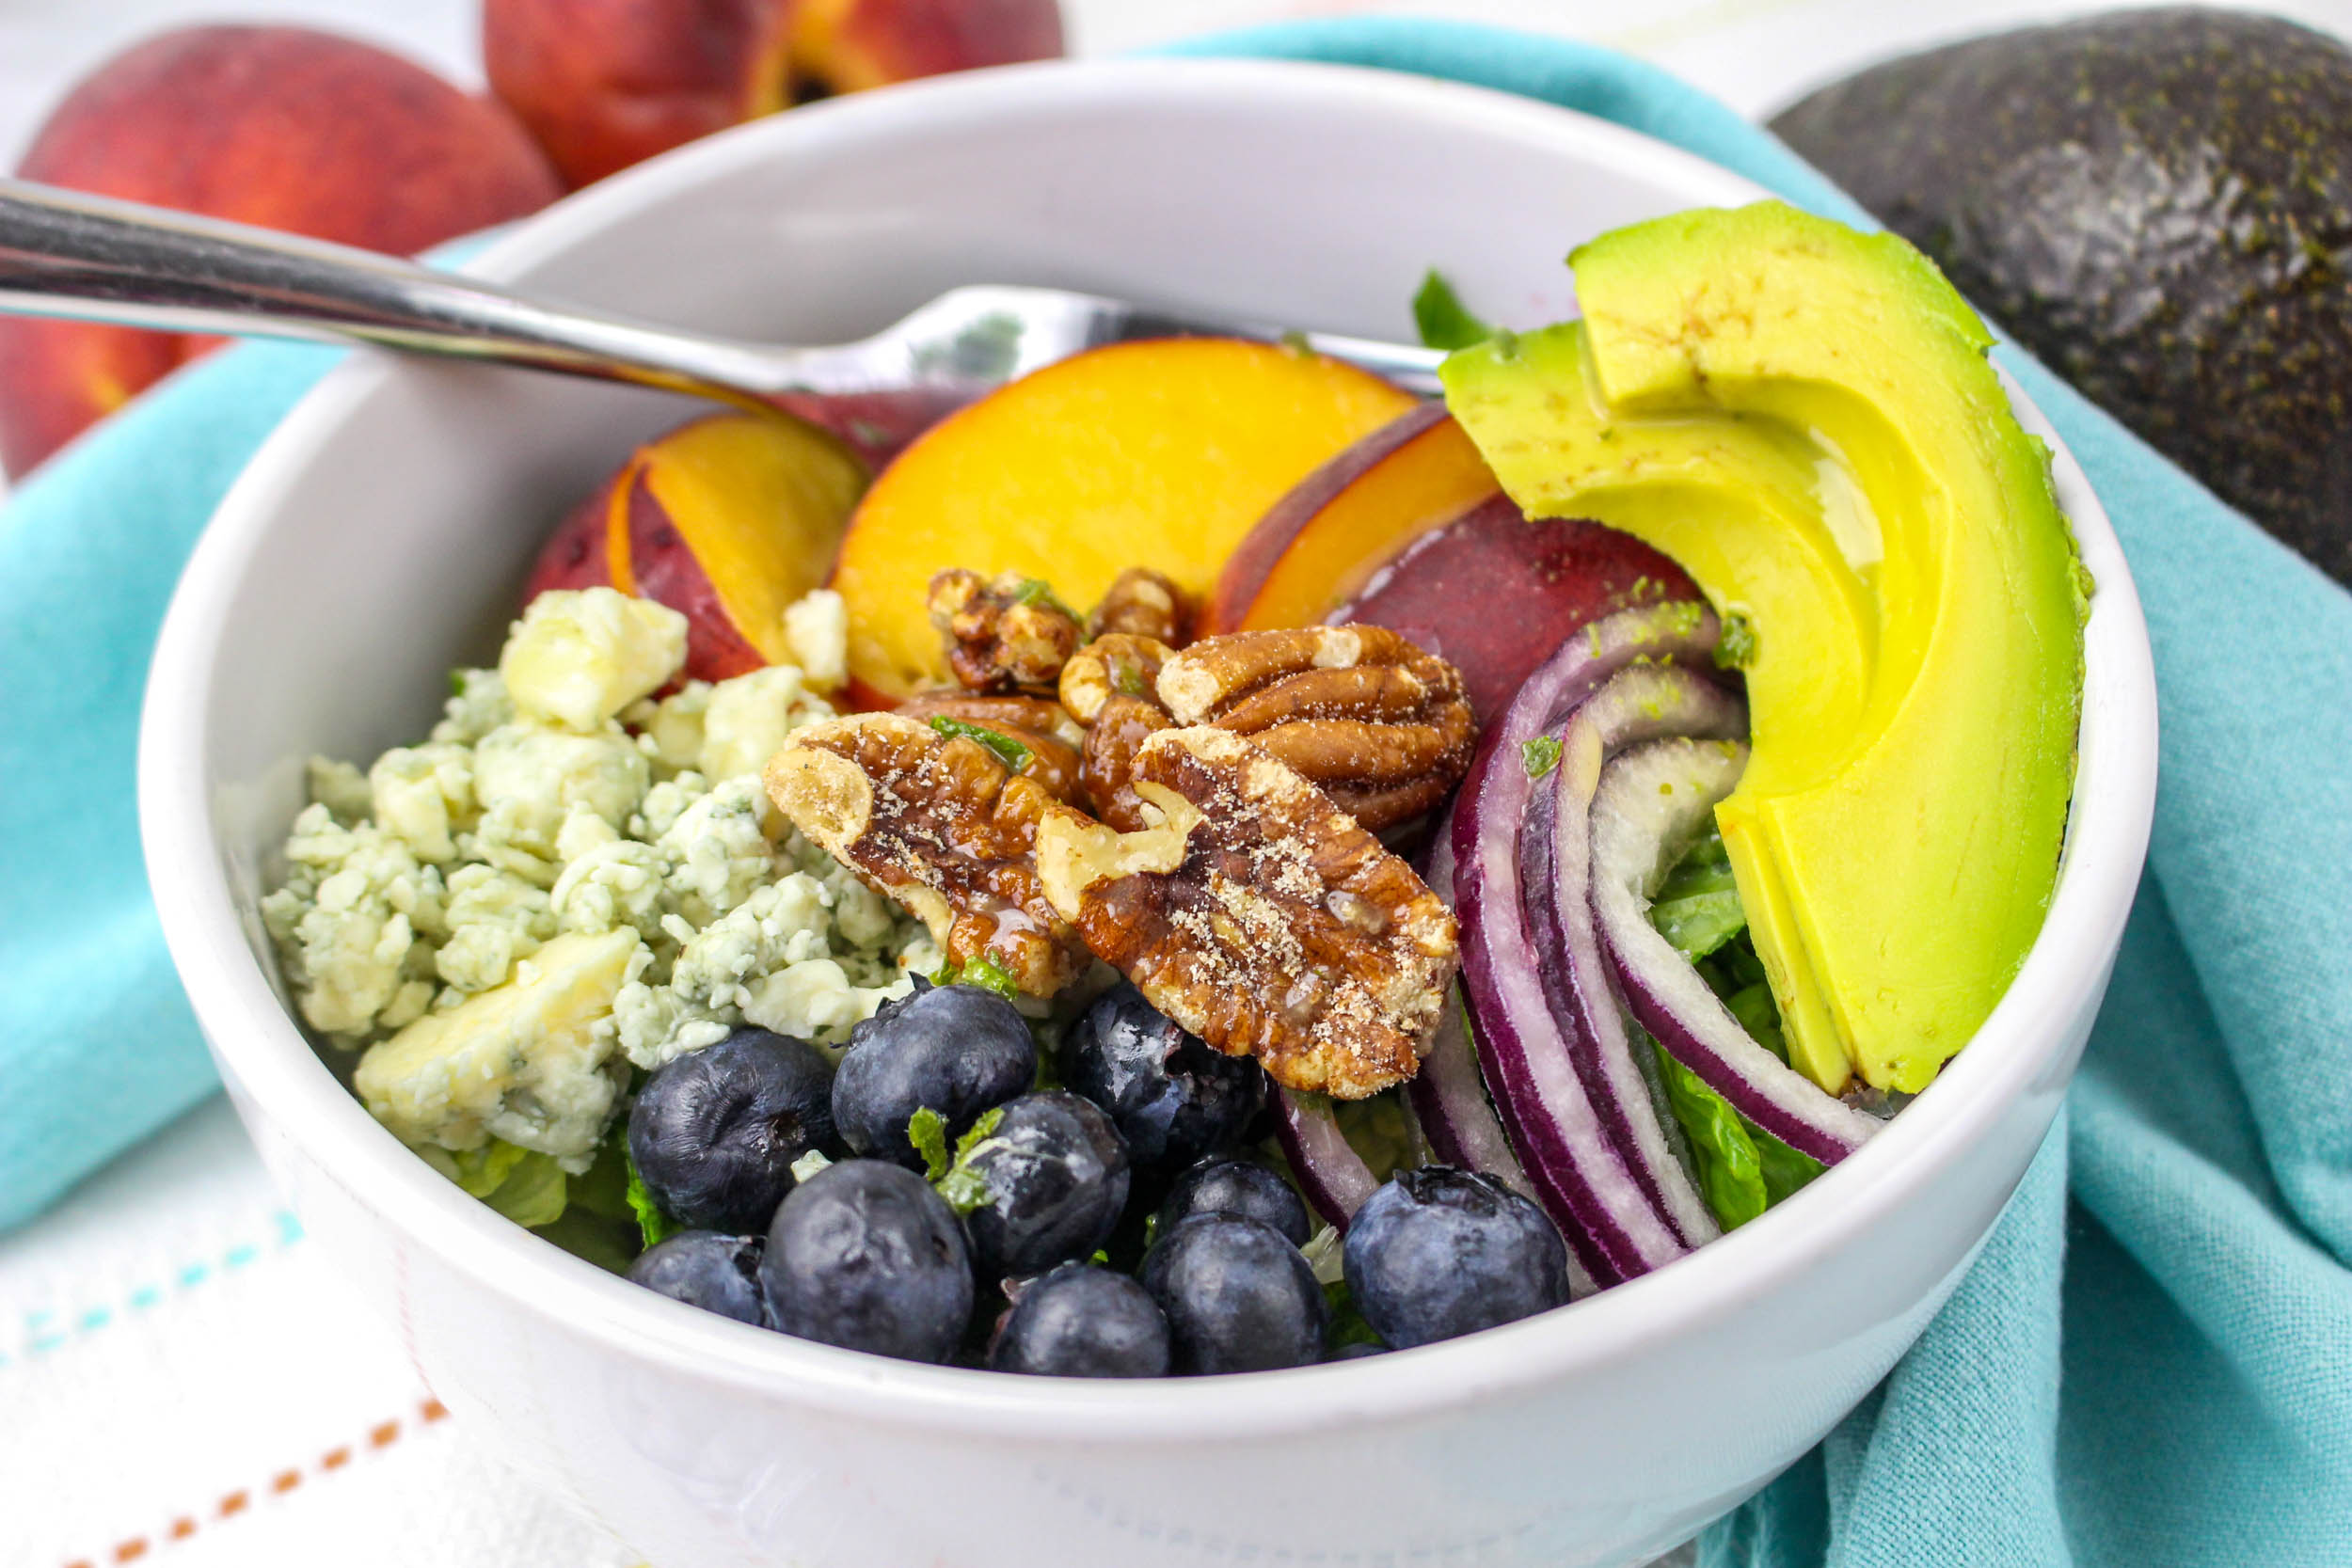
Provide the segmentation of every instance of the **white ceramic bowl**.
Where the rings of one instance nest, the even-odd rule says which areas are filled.
[[[260,451],[198,548],[161,640],[147,705],[140,789],[149,866],[169,942],[237,1107],[311,1232],[395,1326],[419,1370],[463,1419],[660,1563],[872,1568],[1219,1563],[1619,1563],[1674,1544],[1794,1460],[1886,1371],[1952,1288],[2044,1135],[2100,999],[2141,863],[2153,800],[2154,721],[2150,657],[2131,582],[2100,506],[2063,451],[2056,471],[2096,578],[2075,816],[2048,928],[1980,1037],[1885,1133],[1790,1203],[1682,1262],[1569,1309],[1441,1346],[1350,1364],[1246,1377],[1106,1386],[919,1367],[805,1343],[679,1307],[562,1254],[468,1198],[378,1128],[313,1053],[283,1007],[255,910],[312,752],[363,759],[428,727],[452,663],[491,653],[536,542],[632,443],[689,412],[661,395],[360,356],[311,393]],[[1720,169],[1614,127],[1507,97],[1393,75],[1279,64],[1136,61],[976,74],[799,110],[656,161],[536,217],[481,258],[477,272],[701,328],[819,341],[866,331],[958,281],[1049,282],[1360,334],[1408,334],[1407,296],[1433,262],[1514,325],[1568,311],[1567,248],[1603,229],[1692,204],[1744,202],[1760,193]]]

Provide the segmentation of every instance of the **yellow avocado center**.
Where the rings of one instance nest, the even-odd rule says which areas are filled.
[[[1991,336],[1931,264],[1904,243],[1767,203],[1680,214],[1611,233],[1571,256],[1584,320],[1464,349],[1443,367],[1447,402],[1510,494],[1531,515],[1587,515],[1640,536],[1678,561],[1742,635],[1754,760],[1717,815],[1756,944],[1782,1010],[1793,1063],[1834,1094],[1856,1073],[1878,1088],[1915,1092],[1967,1041],[2006,989],[2038,933],[2056,879],[2071,786],[2081,684],[2082,577],[2040,443],[2021,429],[1986,356]]]

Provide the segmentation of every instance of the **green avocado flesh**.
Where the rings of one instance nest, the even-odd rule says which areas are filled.
[[[1448,406],[1529,515],[1590,516],[1638,535],[1677,560],[1723,611],[1742,614],[1755,631],[1747,678],[1754,759],[1717,816],[1756,946],[1783,1014],[1792,1062],[1832,1093],[1857,1074],[1877,1089],[1917,1091],[1980,1025],[2032,945],[2054,886],[2071,785],[2082,677],[2082,580],[2042,444],[2022,431],[1985,356],[1990,335],[1933,266],[1905,243],[1766,203],[1683,214],[1603,235],[1570,257],[1584,320],[1465,348],[1443,365]]]

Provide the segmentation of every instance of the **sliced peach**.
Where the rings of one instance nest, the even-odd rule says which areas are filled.
[[[833,437],[787,417],[728,413],[701,418],[640,448],[597,495],[563,523],[542,550],[529,591],[603,583],[670,605],[689,619],[688,674],[715,681],[791,657],[784,611],[823,579],[866,477],[862,464]]]
[[[1192,595],[1206,594],[1233,548],[1270,506],[1325,461],[1414,405],[1410,395],[1362,370],[1318,356],[1241,340],[1196,338],[1104,346],[1041,370],[954,414],[918,438],[881,476],[852,516],[832,579],[848,603],[850,673],[869,692],[892,698],[947,678],[944,656],[925,606],[926,587],[933,572],[954,566],[1038,577],[1072,606],[1090,606],[1124,568],[1153,566]]]
[[[1501,493],[1501,486],[1473,444],[1438,404],[1417,406],[1331,458],[1281,499],[1250,531],[1226,563],[1202,615],[1206,633],[1317,624],[1357,594],[1382,564],[1419,536],[1458,518]]]

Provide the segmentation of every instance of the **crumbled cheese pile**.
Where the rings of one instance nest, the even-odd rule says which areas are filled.
[[[662,605],[598,588],[540,594],[512,629],[496,669],[459,671],[445,716],[424,744],[388,751],[367,770],[319,758],[310,763],[311,803],[297,816],[285,847],[285,879],[262,908],[303,1019],[338,1046],[365,1049],[353,1082],[373,1114],[409,1144],[464,1152],[498,1137],[584,1171],[607,1128],[628,1072],[714,1043],[745,1022],[831,1046],[939,959],[927,933],[790,829],[767,802],[756,771],[790,731],[834,714],[823,694],[841,683],[846,626],[838,596],[819,591],[791,608],[786,628],[799,665],[774,665],[716,685],[693,681],[654,702],[685,664],[686,620]]]

